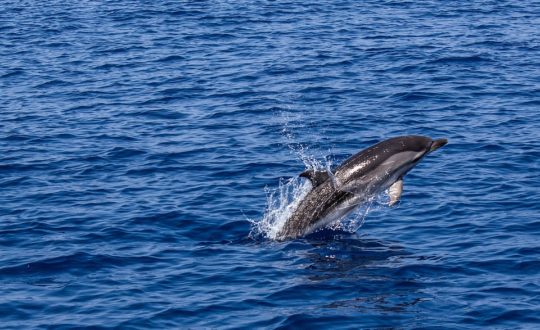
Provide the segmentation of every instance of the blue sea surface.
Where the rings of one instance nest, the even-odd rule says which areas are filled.
[[[0,328],[5,329],[147,329],[151,328],[378,329],[446,328],[459,329],[540,329],[540,3],[536,1],[155,1],[3,1],[0,12]],[[428,157],[406,176],[402,200],[397,207],[375,206],[365,217],[363,226],[355,233],[328,230],[306,238],[277,242],[256,231],[270,207],[269,196],[279,196],[279,185],[305,170],[307,158],[337,164],[353,154],[388,137],[409,134],[449,138],[449,144]]]

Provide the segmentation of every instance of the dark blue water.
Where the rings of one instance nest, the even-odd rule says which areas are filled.
[[[534,1],[341,1],[182,1],[160,2],[127,1],[37,2],[2,1],[0,13],[0,326],[4,328],[311,328],[510,328],[532,329],[540,327],[540,5]],[[275,195],[280,183],[305,170],[304,157],[335,163],[378,141],[406,133],[448,138],[451,143],[427,158],[408,175],[399,207],[376,206],[365,216],[365,224],[355,233],[327,231],[309,238],[277,243],[254,230],[268,208],[268,196]]]

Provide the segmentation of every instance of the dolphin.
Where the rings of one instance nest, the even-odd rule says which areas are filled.
[[[429,153],[447,144],[447,139],[438,139],[434,140],[428,137],[411,135],[395,137],[378,143],[352,156],[346,160],[332,172],[328,169],[324,171],[307,170],[299,175],[308,179],[312,182],[312,188],[287,220],[275,238],[280,241],[297,238],[311,233],[318,229],[343,218],[360,205],[376,195],[388,189],[390,199],[389,206],[393,205],[399,201],[403,187],[403,177]]]

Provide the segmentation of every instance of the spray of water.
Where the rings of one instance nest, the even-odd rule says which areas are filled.
[[[311,183],[307,180],[296,177],[288,179],[280,179],[278,188],[266,188],[265,190],[267,197],[266,208],[262,219],[258,220],[249,220],[252,224],[251,237],[262,237],[270,239],[275,239],[287,220],[293,213],[301,202],[312,188]],[[287,140],[287,144],[292,153],[301,159],[306,168],[321,171],[331,171],[333,160],[331,157],[324,157],[324,161],[319,161],[316,156],[317,152],[311,150],[309,146],[298,142],[298,139],[293,131],[298,121],[293,120],[289,113],[282,113],[283,125],[282,133]],[[359,230],[364,223],[367,216],[370,212],[381,207],[387,203],[387,197],[381,194],[360,205],[347,217],[331,223],[327,228],[334,230],[339,230],[353,233]],[[326,150],[327,153],[331,150]]]
[[[258,221],[252,221],[252,236],[262,236],[271,239],[275,239],[288,218],[290,217],[301,201],[311,189],[311,183],[307,181],[303,181],[296,177],[287,180],[280,179],[278,189],[272,189],[266,188],[267,200],[265,212],[262,220]]]

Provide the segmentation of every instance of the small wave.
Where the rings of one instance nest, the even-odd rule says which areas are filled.
[[[162,57],[160,58],[155,60],[155,62],[173,62],[185,60],[185,58],[184,56],[176,55],[168,55],[170,56]]]
[[[69,85],[69,83],[63,80],[55,79],[41,83],[40,83],[34,86],[34,88],[47,88],[57,86],[65,86]]]
[[[471,55],[469,56],[446,56],[435,59],[431,61],[430,62],[430,63],[437,64],[463,64],[483,62],[487,62],[492,61],[488,56],[484,55]]]
[[[143,150],[135,149],[131,148],[115,147],[112,149],[107,151],[104,157],[111,159],[121,159],[139,156],[144,154],[147,153]]]
[[[12,69],[12,70],[4,74],[0,75],[0,78],[8,78],[10,77],[24,74],[24,70],[22,69]]]

